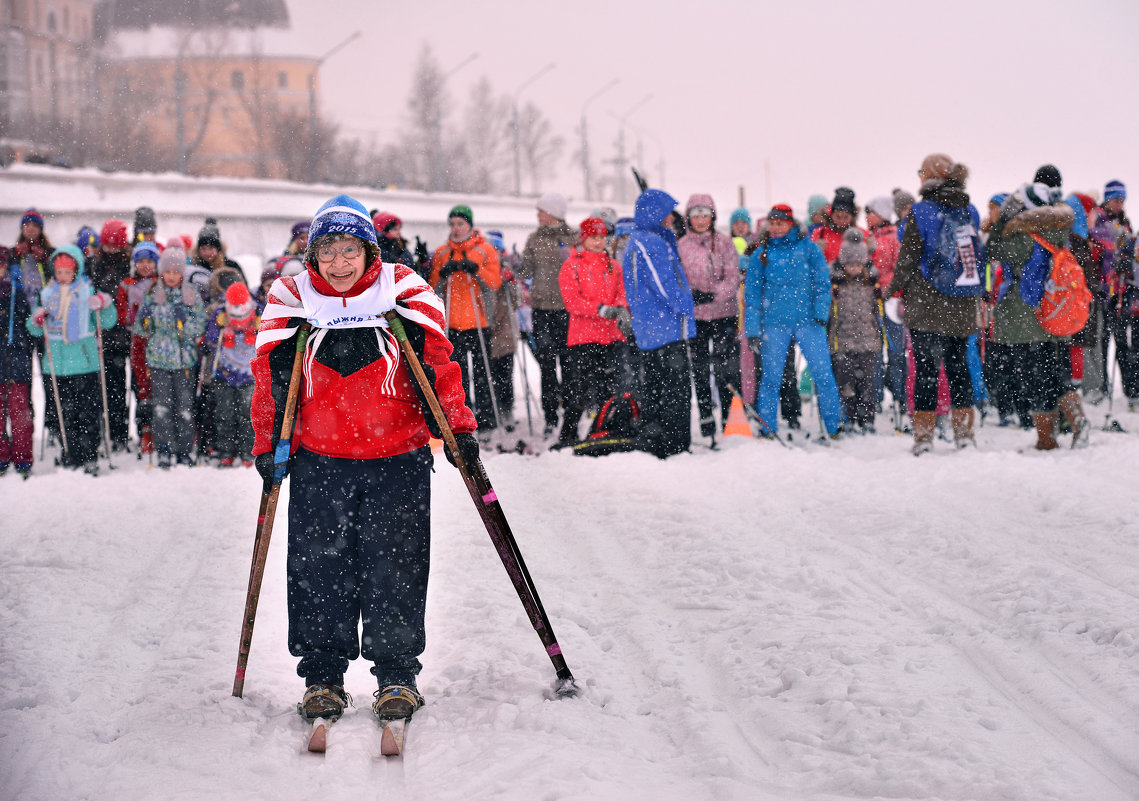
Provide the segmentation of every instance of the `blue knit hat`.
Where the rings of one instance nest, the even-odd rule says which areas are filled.
[[[1111,180],[1105,185],[1104,200],[1105,202],[1116,198],[1123,199],[1127,197],[1125,184],[1118,180]]]
[[[1008,197],[1008,193],[996,193],[989,199],[989,203],[997,205],[999,207],[1003,207],[1004,204]]]
[[[82,250],[89,248],[94,249],[100,247],[100,239],[98,233],[88,226],[84,226],[78,232],[76,245]]]
[[[730,220],[730,224],[733,224],[738,221],[745,221],[750,228],[752,221],[750,213],[745,207],[738,207],[731,213]]]
[[[132,252],[131,259],[132,265],[141,259],[148,258],[152,260],[157,264],[160,254],[158,248],[153,242],[147,241],[142,241],[135,246]]]
[[[338,233],[348,234],[376,245],[378,244],[372,220],[364,206],[353,198],[345,194],[341,194],[327,201],[316,213],[311,224],[309,242],[315,242],[327,234]]]
[[[505,240],[502,232],[497,230],[490,230],[485,233],[484,237],[492,246],[501,251],[505,252]]]

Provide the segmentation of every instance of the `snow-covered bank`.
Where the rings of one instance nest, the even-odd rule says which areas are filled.
[[[230,695],[260,484],[252,470],[177,469],[166,474],[131,460],[97,479],[38,466],[31,481],[0,480],[0,775],[3,800],[337,798],[460,799],[970,799],[1132,801],[1139,796],[1139,505],[1135,492],[1136,436],[1095,432],[1088,451],[1024,454],[1028,432],[983,427],[978,451],[957,453],[940,441],[934,454],[914,460],[893,433],[798,451],[744,438],[662,462],[641,453],[583,460],[567,453],[487,456],[486,464],[584,696],[569,702],[542,698],[554,674],[454,470],[439,458],[434,483],[434,554],[422,688],[429,703],[415,718],[403,763],[381,759],[368,708],[373,687],[365,665],[354,664],[347,680],[358,706],[333,729],[326,758],[302,753],[303,727],[293,708],[303,689],[285,646],[283,513],[273,540],[243,700]],[[1125,427],[1139,432],[1139,415],[1122,414]]]

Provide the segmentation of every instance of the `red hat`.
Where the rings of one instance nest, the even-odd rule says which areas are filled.
[[[226,313],[236,321],[244,320],[256,311],[256,306],[245,283],[239,280],[232,284],[226,289],[225,295]]]
[[[100,236],[101,245],[119,248],[125,248],[128,244],[128,233],[126,223],[120,220],[114,219],[105,221]]]
[[[1091,196],[1080,193],[1073,193],[1075,197],[1079,200],[1085,211],[1085,213],[1089,213],[1097,205],[1095,200]]]
[[[386,212],[378,212],[373,218],[373,225],[377,233],[384,234],[395,225],[402,225],[402,221],[396,215]]]
[[[605,222],[599,217],[591,217],[584,220],[581,225],[581,240],[593,236],[608,236],[608,228]]]
[[[792,208],[786,204],[776,204],[770,211],[767,216],[766,220],[781,220],[794,223],[794,217]]]

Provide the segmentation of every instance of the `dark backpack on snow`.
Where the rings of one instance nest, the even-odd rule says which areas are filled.
[[[624,392],[609,398],[598,413],[585,439],[573,446],[574,455],[598,456],[616,452],[628,452],[636,450],[640,425],[640,411],[632,393]]]

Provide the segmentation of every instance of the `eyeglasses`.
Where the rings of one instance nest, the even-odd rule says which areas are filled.
[[[316,254],[318,261],[322,263],[329,263],[335,260],[339,256],[343,256],[346,260],[351,260],[362,254],[363,251],[361,247],[355,244],[349,244],[339,249],[329,246],[323,246],[317,249]]]
[[[709,217],[713,215],[713,212],[711,208],[704,206],[696,206],[691,209],[689,217]]]

